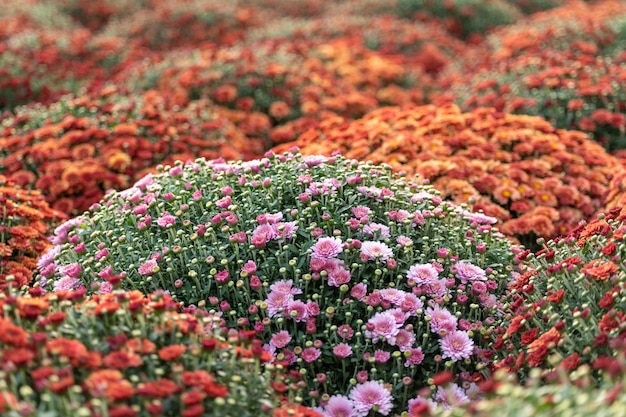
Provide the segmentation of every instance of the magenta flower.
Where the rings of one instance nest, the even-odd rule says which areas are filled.
[[[268,316],[272,317],[280,312],[280,311],[285,309],[290,301],[293,300],[293,294],[276,291],[273,291],[268,294],[266,301],[268,308],[267,307]]]
[[[428,307],[425,313],[426,317],[430,318],[430,327],[432,332],[440,334],[445,333],[450,333],[456,330],[457,324],[458,319],[451,313],[446,309],[439,307],[437,304],[434,308]]]
[[[54,291],[72,290],[81,287],[81,281],[77,278],[72,277],[68,276],[64,276],[54,282],[53,292]]]
[[[462,331],[455,331],[450,333],[445,334],[439,342],[443,352],[442,358],[449,358],[454,362],[463,359],[469,358],[473,351],[474,343],[466,332]]]
[[[310,347],[304,349],[301,354],[301,357],[305,362],[310,363],[314,361],[319,358],[321,354],[320,350],[314,347]]]
[[[138,269],[139,274],[146,276],[152,275],[153,274],[159,271],[159,268],[156,260],[152,259],[149,259],[141,265]]]
[[[264,223],[256,227],[252,234],[252,240],[256,247],[256,242],[264,244],[268,242],[273,239],[277,238],[279,236],[274,227],[268,223]]]
[[[312,247],[313,252],[311,256],[313,258],[328,259],[337,257],[343,250],[342,242],[340,238],[334,237],[321,237]]]
[[[382,224],[376,223],[368,223],[363,228],[363,232],[371,237],[376,237],[380,239],[385,239],[390,237],[390,230],[388,226]]]
[[[222,198],[215,202],[215,205],[218,207],[222,209],[227,209],[232,203],[232,199],[231,197],[227,195],[227,196]]]
[[[352,207],[351,211],[354,216],[358,219],[360,219],[366,217],[371,213],[371,209],[369,207],[365,206],[357,206],[353,208]]]
[[[385,243],[376,241],[364,241],[361,245],[360,251],[362,256],[367,260],[376,261],[376,260],[383,261],[387,260],[393,256],[393,251]]]
[[[345,343],[339,343],[333,348],[333,352],[335,356],[342,359],[347,357],[351,355],[352,353],[352,347],[349,345]]]
[[[162,227],[165,228],[171,225],[174,225],[176,221],[176,217],[171,215],[170,213],[166,211],[162,215],[157,221],[157,224]]]
[[[407,236],[401,235],[396,240],[396,241],[401,247],[405,247],[413,243],[413,240]]]
[[[390,352],[389,352],[379,349],[374,352],[374,358],[376,363],[380,363],[381,364],[385,363],[389,360],[391,356]]]
[[[351,290],[350,295],[354,298],[360,301],[366,296],[367,292],[367,285],[363,283],[357,283]]]
[[[243,265],[242,270],[242,272],[244,272],[249,275],[253,275],[256,271],[257,270],[257,266],[255,262],[251,260],[249,260]]]
[[[404,329],[400,329],[395,339],[395,344],[400,350],[402,352],[409,350],[415,342],[415,336],[413,332],[410,332]]]
[[[342,339],[349,340],[353,337],[354,333],[354,331],[351,326],[347,325],[348,324],[344,324],[340,326],[339,326],[337,330],[337,333]]]
[[[327,278],[327,282],[329,286],[338,287],[351,281],[351,277],[350,272],[346,269],[342,267],[337,267],[330,270]]]
[[[420,346],[416,348],[412,348],[407,351],[410,353],[405,363],[405,367],[408,367],[412,365],[417,365],[421,364],[424,359],[425,356]]]
[[[286,307],[283,313],[283,317],[285,317],[293,319],[297,322],[305,322],[308,318],[308,312],[307,305],[303,302],[299,300],[292,300],[288,302]]]
[[[277,281],[270,285],[270,291],[285,293],[295,295],[303,293],[301,289],[293,286],[293,280],[281,280]]]
[[[61,274],[66,275],[73,278],[77,278],[81,274],[82,270],[82,268],[80,264],[76,263],[71,264],[64,266],[63,265],[60,269]]]
[[[450,409],[470,402],[469,398],[465,393],[463,389],[456,384],[451,384],[444,388],[444,387],[439,386],[434,396],[435,401],[441,406],[445,409]]]
[[[468,262],[464,261],[460,261],[451,267],[451,270],[455,275],[463,284],[467,284],[468,281],[486,280],[486,273],[483,269]]]
[[[396,321],[396,317],[392,314],[386,311],[379,312],[369,319],[366,325],[365,336],[371,339],[376,343],[379,339],[383,339],[390,343],[395,343],[395,337],[399,330],[400,326]]]
[[[270,345],[276,348],[282,348],[288,345],[288,343],[293,339],[287,331],[283,330],[278,332],[271,337],[270,341]]]
[[[229,279],[229,274],[228,270],[221,270],[223,271],[219,271],[215,276],[216,281],[221,284],[225,284]]]
[[[388,415],[393,406],[391,393],[380,383],[376,381],[367,381],[367,382],[357,385],[350,391],[349,397],[354,403],[356,417],[366,417],[372,409],[382,415]]]
[[[436,268],[432,264],[428,263],[429,264],[417,264],[410,267],[406,275],[409,285],[424,286],[422,285],[430,284],[436,282],[439,278],[439,274]]]
[[[353,401],[346,397],[341,395],[332,395],[328,400],[328,401],[324,407],[323,414],[326,417],[356,417]]]

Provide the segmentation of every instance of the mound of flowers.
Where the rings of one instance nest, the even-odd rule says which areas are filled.
[[[107,24],[101,28],[101,33],[121,38],[139,48],[160,51],[165,51],[177,48],[198,48],[204,44],[211,43],[215,45],[231,45],[243,38],[249,28],[260,25],[261,21],[264,17],[263,12],[257,8],[248,6],[241,2],[196,0],[192,0],[179,3],[153,0],[147,5],[131,13],[118,15],[115,19],[109,19]]]
[[[286,153],[248,162],[198,161],[162,167],[159,175],[148,175],[126,191],[112,193],[90,211],[58,227],[53,238],[54,246],[41,261],[42,286],[57,291],[86,287],[89,292],[107,293],[115,285],[148,293],[163,288],[186,305],[207,304],[211,312],[222,317],[227,325],[253,331],[265,342],[264,349],[280,362],[285,362],[302,373],[308,386],[305,399],[328,414],[340,410],[365,416],[372,409],[383,415],[404,411],[420,388],[432,389],[436,402],[449,404],[448,392],[438,392],[435,376],[445,371],[459,399],[474,395],[476,382],[481,380],[492,358],[488,348],[501,317],[499,299],[511,278],[513,253],[519,251],[492,226],[497,220],[444,201],[432,187],[405,180],[392,174],[389,167],[357,162],[338,155],[330,157]]]
[[[31,283],[33,276],[33,272],[37,266],[37,259],[50,245],[47,239],[50,233],[50,224],[59,223],[67,218],[64,214],[51,209],[39,191],[22,189],[0,174],[0,292],[6,291],[9,286],[20,288]]]
[[[622,260],[624,251],[623,238],[626,228],[626,212],[620,208],[616,208],[581,226],[565,238],[545,243],[545,248],[535,255],[520,254],[519,259],[525,258],[526,271],[511,284],[507,311],[511,311],[505,323],[506,332],[499,336],[494,346],[502,360],[498,366],[526,375],[532,367],[544,369],[544,377],[549,377],[555,372],[569,372],[582,364],[587,364],[595,371],[619,376],[620,363],[626,350],[626,306],[625,302],[626,274]]]
[[[435,22],[410,22],[391,15],[377,16],[373,17],[356,14],[336,13],[313,19],[282,18],[274,20],[261,27],[250,30],[246,38],[246,42],[253,42],[273,40],[273,42],[307,44],[313,46],[319,45],[320,40],[328,41],[345,37],[359,40],[362,45],[402,64],[417,66],[430,73],[437,73],[467,48],[465,43],[453,37]]]
[[[499,26],[511,24],[524,15],[513,3],[505,0],[482,1],[478,0],[453,0],[444,2],[432,0],[398,0],[397,7],[399,15],[405,17],[416,16],[422,20],[439,20],[445,25],[450,33],[462,38],[477,41],[489,30]]]
[[[140,95],[125,95],[114,88],[107,88],[94,98],[86,96],[66,98],[50,106],[33,106],[20,109],[15,116],[6,120],[0,132],[0,172],[22,186],[42,190],[51,206],[65,213],[80,214],[102,198],[106,190],[126,188],[159,163],[171,163],[176,160],[189,160],[197,157],[239,159],[263,154],[263,145],[247,138],[231,123],[219,115],[212,104],[205,101],[197,101],[184,108],[174,107],[169,97],[150,92]]]
[[[532,377],[521,384],[513,375],[497,372],[493,379],[481,385],[487,393],[487,398],[472,403],[466,406],[442,411],[429,404],[414,406],[415,416],[464,417],[468,415],[480,417],[510,416],[567,417],[576,414],[606,416],[622,415],[626,410],[626,404],[622,376],[625,372],[624,361],[620,360],[613,369],[616,373],[603,375],[598,379],[593,377],[590,367],[585,365],[573,372],[560,374],[557,379],[546,385],[537,372],[533,372]]]
[[[311,130],[300,136],[293,144],[300,147],[303,154],[328,154],[338,150],[350,158],[390,164],[394,169],[426,178],[446,197],[460,203],[474,197],[476,201],[474,208],[502,220],[500,230],[507,235],[518,239],[528,247],[533,247],[537,237],[551,238],[566,233],[575,227],[581,219],[590,217],[605,204],[603,199],[611,178],[622,169],[619,162],[581,132],[557,130],[542,118],[507,114],[483,107],[464,114],[456,105],[438,106],[424,106],[400,108],[392,107],[379,109],[354,122],[337,117],[324,120],[319,129]],[[286,149],[286,144],[273,148],[277,153]]]
[[[626,148],[626,118],[625,60],[622,41],[626,27],[626,5],[622,2],[607,1],[588,5],[566,6],[496,32],[489,37],[489,42],[465,53],[458,65],[450,67],[438,81],[442,94],[434,99],[434,103],[439,104],[453,101],[466,110],[482,107],[494,107],[500,111],[541,116],[558,128],[580,130],[586,132],[610,151]]]
[[[236,415],[247,416],[271,416],[291,408],[297,410],[294,400],[300,388],[298,374],[286,373],[280,365],[267,364],[271,356],[263,351],[261,342],[252,333],[223,328],[223,320],[199,308],[180,311],[179,304],[164,292],[145,295],[137,291],[117,291],[85,298],[85,291],[70,291],[42,294],[41,288],[35,287],[26,295],[11,294],[0,298],[3,313],[0,319],[0,344],[3,366],[0,376],[3,383],[0,389],[0,412],[6,416],[51,415],[137,416],[178,415],[186,417]],[[310,411],[301,417],[320,415]]]
[[[117,75],[116,81],[134,91],[153,89],[168,93],[176,92],[190,100],[207,98],[222,106],[230,108],[235,114],[233,121],[251,125],[254,129],[244,129],[248,133],[269,137],[273,143],[288,142],[326,116],[338,114],[350,118],[359,117],[381,105],[414,103],[419,104],[424,101],[424,89],[430,77],[418,68],[404,67],[396,61],[364,47],[358,39],[343,39],[321,40],[315,44],[269,40],[243,43],[227,48],[210,48],[189,52],[174,51],[156,62],[151,60],[141,61]],[[281,126],[291,121],[288,127]]]

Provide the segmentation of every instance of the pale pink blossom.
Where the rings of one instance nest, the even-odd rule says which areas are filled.
[[[464,359],[469,358],[473,352],[474,344],[473,340],[469,337],[468,333],[459,330],[448,333],[445,334],[439,341],[443,353],[442,357],[451,359],[454,362]]]
[[[337,257],[343,250],[343,245],[341,239],[334,237],[321,237],[312,247],[313,252],[311,256],[313,258],[328,259]]]
[[[352,347],[349,345],[345,343],[339,343],[333,348],[333,352],[335,356],[342,359],[347,357],[351,355],[352,353]]]
[[[384,242],[372,241],[364,241],[361,245],[360,251],[363,256],[368,260],[375,261],[385,261],[389,259],[393,256],[393,251]]]
[[[355,417],[364,417],[368,415],[373,408],[378,413],[385,416],[389,414],[393,408],[392,397],[391,393],[378,381],[368,381],[364,383],[356,385],[349,393],[349,398],[353,401],[356,412]]]
[[[460,283],[466,284],[471,281],[479,280],[483,281],[487,279],[485,271],[481,268],[472,264],[472,263],[465,261],[460,261],[451,267],[451,272],[462,282]]]
[[[278,332],[273,335],[272,336],[270,340],[270,345],[276,348],[283,348],[289,344],[289,343],[292,339],[291,335],[287,331],[283,330]]]

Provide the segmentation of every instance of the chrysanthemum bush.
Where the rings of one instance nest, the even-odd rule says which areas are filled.
[[[481,385],[487,392],[487,398],[473,402],[466,406],[443,411],[435,409],[428,405],[415,410],[422,416],[436,415],[442,417],[463,417],[468,415],[482,417],[493,417],[497,416],[514,417],[538,416],[543,417],[568,417],[574,415],[588,415],[608,417],[626,414],[626,404],[622,376],[624,372],[624,361],[620,360],[613,369],[620,371],[613,375],[607,374],[598,379],[594,377],[589,366],[585,365],[573,372],[560,374],[558,378],[547,385],[536,370],[531,373],[531,378],[521,383],[513,375],[498,371],[490,382]]]
[[[267,364],[271,356],[262,350],[262,342],[254,337],[254,333],[223,328],[223,320],[201,309],[184,309],[165,293],[143,294],[137,291],[117,291],[85,298],[85,291],[71,291],[43,294],[41,288],[33,287],[24,296],[13,292],[1,296],[0,339],[3,367],[0,373],[0,412],[5,416],[73,415],[80,416],[270,416],[277,410],[297,407],[297,394],[301,389],[298,373],[288,373],[280,366]],[[313,417],[314,412],[298,414]]]
[[[309,130],[294,142],[304,154],[330,153],[337,150],[352,158],[392,164],[393,169],[427,178],[446,197],[459,203],[466,202],[473,196],[476,200],[474,207],[503,221],[500,230],[507,235],[518,239],[528,247],[533,247],[538,236],[549,238],[561,235],[576,227],[581,219],[590,217],[604,205],[604,196],[611,178],[622,170],[619,162],[599,145],[580,132],[556,129],[539,117],[505,114],[485,107],[464,113],[455,105],[429,106],[399,108],[393,107],[376,110],[353,122],[340,118],[329,118],[323,121],[319,129]],[[289,145],[281,145],[274,148],[278,153]]]
[[[21,108],[14,117],[4,120],[0,132],[0,172],[24,187],[41,189],[51,206],[66,213],[80,214],[102,198],[106,190],[126,188],[160,162],[171,163],[176,160],[189,160],[198,157],[236,159],[262,155],[264,150],[261,144],[245,137],[232,123],[219,115],[213,104],[205,101],[197,101],[183,108],[176,107],[172,102],[175,98],[151,92],[140,95],[126,95],[112,86],[93,96],[67,97],[49,106],[33,106]]]
[[[327,42],[331,40],[346,37],[357,39],[365,46],[405,65],[420,66],[425,72],[438,73],[456,56],[460,55],[467,47],[464,43],[449,34],[435,22],[409,22],[393,15],[375,16],[364,16],[360,13],[356,14],[336,13],[313,19],[284,18],[271,21],[259,28],[250,30],[246,38],[246,42],[272,40],[276,42],[296,42],[300,45],[307,44],[314,46],[323,40]]]
[[[0,174],[0,291],[5,291],[9,285],[6,278],[10,276],[11,283],[14,288],[20,288],[31,283],[33,271],[37,268],[37,258],[51,246],[46,237],[50,234],[50,224],[58,224],[67,218],[64,214],[51,209],[39,191],[23,189]]]
[[[570,10],[568,5],[540,17],[501,30],[491,35],[488,43],[467,52],[459,61],[458,65],[450,67],[438,81],[442,94],[434,99],[434,103],[441,104],[452,100],[467,110],[479,107],[494,107],[501,111],[542,116],[557,128],[582,130],[586,132],[610,151],[626,148],[626,117],[626,91],[623,86],[626,75],[624,67],[623,39],[626,32],[626,4],[609,1],[588,5],[579,5]]]
[[[188,0],[184,2],[176,3],[161,0],[157,1],[152,0],[147,4],[130,13],[119,14],[113,19],[109,19],[107,24],[101,28],[101,33],[121,38],[138,48],[146,48],[150,50],[165,51],[177,48],[201,47],[209,43],[216,45],[231,45],[244,37],[248,29],[259,25],[264,18],[270,18],[263,11],[242,2],[203,0]],[[89,10],[83,8],[84,13]]]
[[[499,359],[498,366],[518,372],[524,377],[532,366],[544,369],[544,376],[549,377],[560,370],[568,372],[583,364],[589,364],[594,371],[619,374],[619,365],[626,348],[626,292],[623,237],[626,230],[626,211],[618,207],[579,227],[562,240],[546,242],[544,249],[536,254],[520,254],[519,259],[525,258],[526,271],[518,277],[510,287],[511,292],[507,304],[507,319],[504,324],[506,331],[497,338],[494,348]]]
[[[433,376],[448,370],[461,399],[470,395],[492,359],[488,347],[501,316],[499,299],[511,278],[514,247],[494,227],[495,219],[443,201],[433,188],[392,175],[389,167],[357,162],[337,155],[330,157],[286,153],[248,162],[205,161],[161,167],[161,174],[147,176],[128,190],[112,193],[89,212],[58,227],[53,238],[54,247],[41,260],[42,285],[51,290],[67,290],[84,287],[90,292],[110,292],[112,276],[124,288],[149,292],[162,288],[187,305],[206,305],[229,325],[256,332],[277,362],[285,363],[305,374],[307,404],[321,406],[327,415],[338,416],[341,410],[363,417],[373,410],[383,415],[405,410],[420,388],[434,387]],[[435,393],[436,400],[448,405],[448,397]]]
[[[174,51],[157,62],[142,61],[120,73],[116,79],[131,90],[155,89],[166,92],[181,92],[190,100],[206,98],[231,109],[241,123],[252,128],[245,129],[237,123],[246,133],[263,136],[275,143],[288,142],[327,115],[338,114],[347,117],[359,117],[382,104],[422,103],[424,99],[424,86],[430,78],[417,67],[405,67],[391,59],[364,47],[360,41],[342,38],[329,41],[320,40],[314,44],[271,40],[241,43],[233,47],[211,48],[190,52]]]
[[[397,9],[400,16],[409,17],[417,15],[421,19],[433,19],[441,20],[452,34],[464,38],[470,37],[479,40],[488,30],[499,26],[511,24],[524,15],[513,3],[505,0],[491,0],[487,1],[475,0],[454,0],[448,1],[426,0],[397,0]]]

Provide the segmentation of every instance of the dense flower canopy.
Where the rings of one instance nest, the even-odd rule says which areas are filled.
[[[429,106],[398,108],[392,107],[379,109],[353,122],[338,117],[325,120],[318,129],[310,130],[294,141],[304,154],[330,153],[341,150],[347,157],[389,163],[396,170],[426,178],[447,197],[457,202],[467,202],[470,197],[477,198],[473,209],[479,209],[503,222],[499,229],[509,236],[518,238],[528,246],[532,246],[536,237],[552,238],[567,232],[578,225],[579,221],[592,215],[604,205],[604,197],[611,178],[622,169],[619,162],[581,132],[558,130],[541,118],[519,115],[504,114],[487,107],[464,113],[456,106]],[[290,145],[286,144],[274,148],[278,153]]]
[[[280,361],[307,370],[308,397],[325,407],[327,395],[340,394],[351,397],[360,413],[374,406],[356,400],[375,385],[359,386],[382,378],[383,383],[413,387],[410,391],[392,390],[393,400],[381,399],[380,408],[406,409],[408,394],[425,385],[441,366],[462,373],[467,383],[480,379],[490,357],[486,350],[501,318],[499,300],[511,277],[514,248],[493,226],[495,219],[443,201],[434,189],[394,176],[389,167],[357,162],[340,156],[324,157],[286,153],[246,162],[198,161],[162,168],[160,174],[146,176],[128,190],[112,193],[89,212],[58,227],[53,238],[54,247],[41,264],[42,286],[55,291],[86,287],[89,292],[107,293],[117,286],[148,292],[163,288],[185,304],[207,304],[230,325],[253,330],[266,341],[265,349]]]

